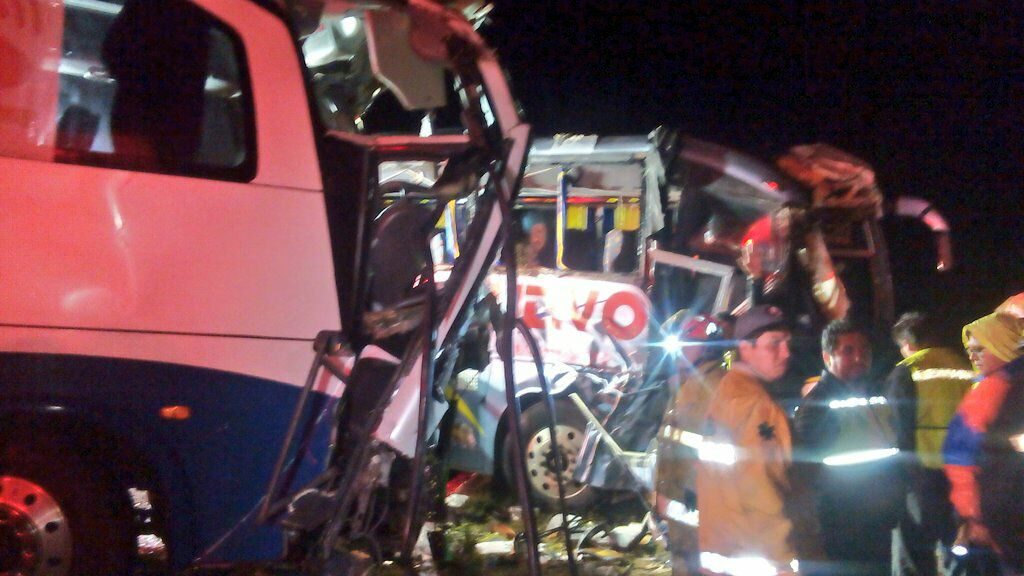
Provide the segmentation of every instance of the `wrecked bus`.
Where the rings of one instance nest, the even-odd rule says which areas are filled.
[[[667,400],[676,366],[670,354],[677,335],[661,328],[666,319],[677,313],[708,316],[735,311],[752,302],[770,301],[784,308],[810,348],[827,320],[851,315],[883,331],[893,320],[892,284],[884,237],[878,222],[883,207],[878,196],[837,195],[816,201],[813,189],[776,168],[737,151],[661,129],[648,137],[568,136],[535,140],[516,205],[516,219],[521,229],[517,314],[542,351],[545,377],[557,397],[555,437],[550,435],[534,360],[521,335],[515,342],[515,379],[522,410],[527,469],[536,500],[553,506],[559,498],[553,448],[559,446],[567,463],[561,473],[568,507],[583,509],[598,496],[597,487],[621,488],[633,481],[626,470],[608,470],[609,457],[585,440],[587,427],[597,428],[621,400],[640,394],[648,396],[648,416],[608,431],[622,451],[617,458],[649,480],[653,460],[647,452]],[[458,410],[453,437],[452,467],[502,476],[511,461],[501,361],[493,356],[485,367],[467,370],[457,375]],[[894,206],[911,218],[925,212],[943,250],[938,267],[949,267],[947,230],[939,214],[917,199],[900,199]],[[796,389],[816,366],[797,367],[791,379]],[[490,282],[499,302],[503,299],[503,283]],[[862,164],[850,164],[847,171],[859,173]],[[800,158],[806,163],[812,152],[805,148]]]

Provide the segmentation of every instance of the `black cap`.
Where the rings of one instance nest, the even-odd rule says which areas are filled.
[[[747,340],[754,339],[763,332],[773,329],[788,329],[788,323],[782,312],[778,307],[769,305],[757,305],[752,307],[737,318],[733,335],[736,340]]]

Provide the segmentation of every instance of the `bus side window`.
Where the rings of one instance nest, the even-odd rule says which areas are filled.
[[[251,95],[247,83],[243,44],[201,8],[185,1],[114,0],[100,3],[68,3],[65,9],[56,116],[56,160],[63,162],[243,181],[253,178],[255,165]]]

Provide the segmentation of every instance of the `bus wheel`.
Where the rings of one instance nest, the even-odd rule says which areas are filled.
[[[543,402],[538,402],[527,408],[522,414],[522,427],[525,443],[527,480],[530,486],[533,503],[549,510],[559,510],[559,498],[554,448],[556,443],[552,442],[547,411]],[[555,406],[558,422],[556,427],[557,445],[561,452],[563,468],[561,473],[567,510],[578,512],[586,510],[597,498],[596,489],[573,479],[580,451],[585,437],[586,419],[569,400],[555,400]],[[512,431],[510,426],[504,439],[502,468],[504,479],[510,486],[515,487],[513,451],[510,435]]]
[[[17,438],[6,438],[0,449],[0,574],[30,574],[38,576],[78,576],[128,573],[132,564],[133,542],[131,516],[125,494],[115,492],[99,473],[69,451]]]

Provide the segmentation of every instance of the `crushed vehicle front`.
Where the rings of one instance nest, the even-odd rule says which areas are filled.
[[[584,447],[576,428],[605,426],[633,465],[651,467],[644,456],[677,376],[678,335],[661,328],[669,317],[737,314],[752,303],[777,302],[797,324],[802,342],[813,348],[817,331],[829,320],[856,313],[873,326],[886,327],[892,318],[892,290],[884,241],[877,221],[881,207],[875,194],[845,202],[819,199],[810,184],[738,151],[660,129],[648,137],[563,136],[534,142],[515,213],[520,230],[518,316],[539,345],[555,394],[568,400],[573,392],[584,402],[560,404],[560,425],[574,439],[566,449],[581,465],[574,478],[567,474],[572,499],[585,505],[587,486],[628,487],[635,479],[623,469],[606,479],[607,463],[592,467],[595,442]],[[507,407],[501,394],[500,360],[495,360],[480,371],[467,371],[459,375],[460,433],[453,460],[456,467],[479,472],[501,471],[505,430],[501,425]],[[528,409],[539,397],[539,380],[524,338],[515,340],[517,384],[521,401]],[[557,492],[549,457],[537,462],[534,488],[543,501],[553,505]],[[794,389],[818,367],[797,365],[790,376]],[[635,423],[654,424],[640,427],[606,420],[615,407]],[[493,282],[498,302],[503,300],[503,283]],[[630,409],[626,400],[639,397],[647,400]]]
[[[345,386],[336,411],[314,413],[304,399],[298,404],[258,516],[287,527],[291,551],[309,567],[354,566],[361,558],[379,562],[400,557],[409,566],[424,517],[433,512],[430,486],[437,486],[437,439],[448,404],[442,390],[455,362],[483,280],[499,250],[506,206],[514,200],[528,149],[529,127],[521,122],[498,61],[460,9],[474,15],[479,7],[414,0],[407,2],[323,2],[286,4],[296,17],[320,123],[327,133],[322,153],[326,179],[331,180],[325,202],[332,233],[343,331],[321,333],[306,388],[330,374]],[[335,430],[325,471],[314,480],[296,479],[293,468],[305,458],[323,458],[307,452],[310,430],[326,418]]]
[[[553,393],[565,402],[558,404],[570,456],[581,462],[587,457],[581,452],[585,429],[603,421],[615,406],[638,394],[648,398],[648,427],[625,426],[615,432],[626,452],[644,452],[670,393],[664,383],[675,371],[675,359],[664,349],[674,338],[662,332],[661,323],[679,310],[709,314],[732,310],[746,298],[745,274],[735,266],[740,239],[732,236],[780,210],[795,192],[778,189],[783,176],[771,168],[734,151],[693,140],[676,150],[646,136],[612,137],[564,136],[534,142],[515,211],[521,244],[518,250],[518,318],[539,345]],[[487,367],[459,374],[460,416],[456,423],[463,441],[454,449],[453,466],[488,473],[502,469],[507,431],[501,424],[507,409],[502,393],[501,362],[493,353]],[[517,386],[520,401],[527,411],[541,398],[538,374],[523,336],[515,338]],[[537,495],[550,505],[556,500],[557,488],[550,458],[540,456],[531,471]],[[570,471],[566,476],[570,506],[582,506],[593,497]],[[502,282],[489,282],[498,302],[504,299]],[[697,250],[688,244],[691,235],[707,241]],[[543,419],[530,419],[533,426],[542,427]],[[671,231],[682,229],[690,236],[673,235]],[[542,434],[531,437],[547,447]],[[709,221],[719,237],[708,234]]]

